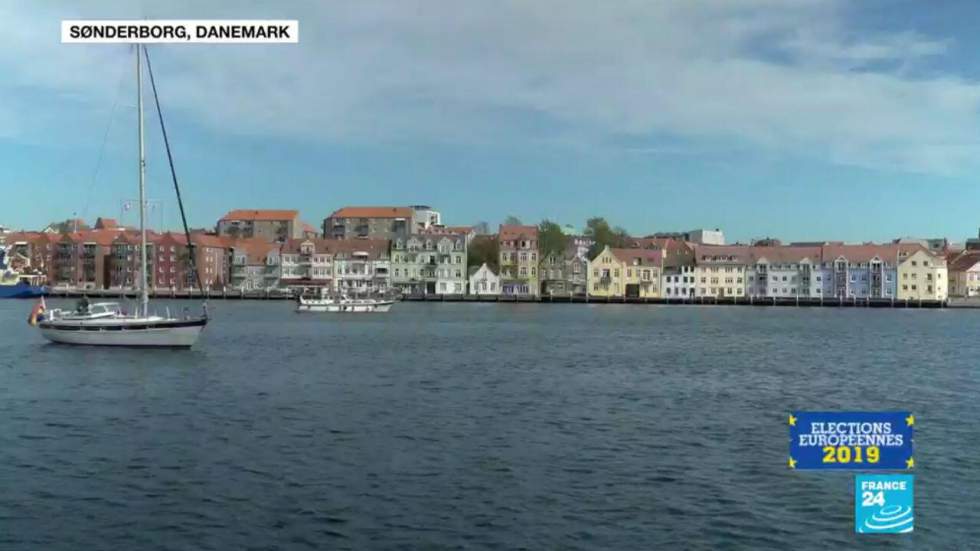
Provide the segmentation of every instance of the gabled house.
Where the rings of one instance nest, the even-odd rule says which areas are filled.
[[[501,294],[500,278],[485,262],[479,267],[473,267],[470,269],[469,282],[469,294],[480,296],[491,296]]]

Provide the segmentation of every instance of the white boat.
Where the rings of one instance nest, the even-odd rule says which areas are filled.
[[[206,317],[178,319],[167,316],[145,316],[125,314],[118,303],[98,303],[72,311],[53,310],[45,314],[45,319],[38,324],[42,335],[53,342],[66,344],[134,347],[191,347],[195,342],[208,321]]]
[[[185,348],[194,345],[208,321],[206,310],[202,316],[196,317],[186,316],[182,318],[149,314],[147,272],[147,246],[145,220],[146,211],[145,190],[145,169],[141,51],[146,56],[145,48],[137,43],[135,50],[136,58],[139,146],[139,215],[141,239],[141,250],[139,268],[139,281],[140,301],[135,314],[126,314],[117,303],[99,303],[90,305],[84,297],[76,309],[67,311],[58,309],[47,312],[42,299],[32,314],[29,322],[37,325],[43,337],[53,342],[74,345],[112,346],[119,347],[166,347]],[[175,188],[177,183],[163,120],[156,94],[152,71],[147,55],[146,60],[164,141],[170,162]],[[194,254],[185,218],[184,227],[190,250],[191,265],[200,286],[199,275],[193,265]],[[182,219],[184,212],[178,187],[177,197]]]
[[[350,298],[341,296],[337,297],[307,298],[299,296],[296,312],[339,313],[381,313],[389,311],[395,301],[370,298]]]

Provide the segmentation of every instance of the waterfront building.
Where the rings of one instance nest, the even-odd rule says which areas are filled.
[[[499,276],[484,262],[480,267],[470,267],[469,284],[468,294],[480,296],[492,296],[501,294],[501,281]]]
[[[432,227],[419,234],[412,235],[405,239],[397,238],[391,242],[391,285],[403,293],[411,295],[440,294],[465,294],[467,278],[467,235],[455,232],[443,227]]]
[[[973,250],[956,253],[947,260],[949,281],[948,296],[953,297],[969,297],[980,296],[980,251]]]
[[[467,239],[465,234],[450,232],[437,227],[433,227],[423,233],[427,238],[431,236],[435,240],[437,252],[436,279],[436,294],[453,294],[460,295],[465,293],[467,281]]]
[[[751,247],[736,245],[727,246],[709,245],[694,245],[695,264],[693,274],[694,280],[694,286],[690,288],[694,292],[693,296],[700,297],[737,298],[746,296],[746,269],[752,262]]]
[[[570,239],[564,251],[548,253],[541,258],[538,272],[541,283],[541,294],[553,296],[578,296],[587,294],[588,264],[587,251],[581,251],[578,245]]]
[[[504,224],[499,227],[499,257],[500,275],[502,282],[502,294],[524,296],[538,296],[540,290],[538,274],[538,226],[524,225],[510,225]]]
[[[299,218],[298,210],[238,209],[227,213],[217,222],[216,231],[218,235],[234,238],[258,238],[272,242],[284,242],[289,239],[299,238],[303,237],[303,225]]]
[[[269,274],[267,286],[275,285],[284,288],[324,288],[330,290],[335,290],[333,256],[334,252],[331,248],[331,240],[316,238],[289,239],[281,247],[267,251],[267,274]]]
[[[229,283],[232,288],[245,291],[274,289],[278,287],[280,278],[278,256],[269,255],[274,251],[278,252],[282,245],[259,239],[238,239],[230,246],[230,266]]]
[[[113,239],[110,246],[111,262],[111,268],[109,282],[109,287],[116,289],[136,289],[143,274],[140,267],[140,262],[142,243],[140,234],[135,232],[122,232]],[[147,238],[147,274],[154,272],[156,258],[154,242],[156,235],[148,231]],[[147,278],[147,284],[153,287],[154,280]]]
[[[388,240],[377,239],[350,239],[348,240],[329,240],[328,248],[333,254],[334,290],[349,295],[384,293],[391,289],[391,266]]]
[[[623,296],[625,288],[625,267],[623,263],[616,255],[613,248],[607,246],[588,262],[588,296],[603,297],[614,297]]]
[[[623,295],[628,298],[661,298],[661,280],[663,265],[663,249],[625,248],[612,249],[612,253],[622,265],[623,275]]]
[[[198,232],[191,232],[191,239],[195,260],[195,264],[201,279],[201,284],[205,291],[214,290],[220,290],[226,288],[229,280],[230,260],[228,252],[231,240],[208,233]],[[186,237],[182,234],[175,233],[171,235],[182,245],[175,250],[184,254],[177,256],[178,265],[177,272],[182,274],[182,284],[185,289],[197,289],[197,282],[188,262],[189,254]]]
[[[438,263],[436,251],[436,243],[431,237],[427,238],[416,235],[412,235],[406,238],[397,238],[391,241],[391,283],[394,288],[407,295],[436,294],[436,267]]]
[[[747,248],[749,263],[746,267],[745,281],[746,285],[746,294],[751,297],[804,298],[823,296],[824,280],[825,275],[821,268],[822,261],[821,247],[813,246],[788,246],[766,245]]]
[[[389,240],[404,239],[414,232],[416,211],[413,207],[369,207],[345,207],[335,211],[323,221],[323,237],[333,239],[349,239],[360,238]],[[425,215],[419,214],[420,218]]]
[[[914,250],[909,251],[901,260],[898,266],[898,280],[897,299],[902,300],[946,300],[948,296],[948,272],[946,259],[943,255],[934,254],[921,245],[916,245]]]
[[[688,298],[694,295],[696,286],[695,281],[694,247],[687,242],[671,238],[643,238],[633,240],[632,246],[636,247],[661,250],[663,258],[661,293],[664,298]]]
[[[866,243],[866,244],[824,245],[821,250],[822,260],[818,274],[822,284],[814,296],[820,296],[847,299],[893,299],[897,296],[898,264],[909,248],[919,248],[915,245],[881,244]]]
[[[81,289],[102,289],[108,287],[109,259],[113,240],[120,232],[100,230],[87,230],[79,232],[62,234],[57,242],[55,256],[55,277],[52,281],[57,285],[66,286]]]

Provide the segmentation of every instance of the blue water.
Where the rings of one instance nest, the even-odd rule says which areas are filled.
[[[374,548],[485,549],[788,549],[829,548],[976,549],[980,483],[980,349],[980,311],[829,309],[620,305],[451,304],[401,303],[388,315],[349,317],[293,314],[287,302],[212,302],[213,322],[192,351],[112,350],[48,345],[24,323],[32,301],[0,301],[0,549],[365,549]],[[909,409],[916,415],[916,522],[914,535],[860,536],[853,534],[853,474],[790,472],[786,415],[793,409],[832,410]]]

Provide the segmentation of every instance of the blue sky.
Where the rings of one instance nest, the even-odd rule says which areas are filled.
[[[121,202],[135,196],[135,90],[132,55],[127,46],[60,45],[59,22],[66,18],[287,18],[300,20],[300,43],[274,46],[164,45],[151,50],[192,225],[209,226],[231,208],[296,208],[313,224],[342,205],[427,203],[441,209],[448,224],[497,223],[511,213],[529,222],[547,218],[579,226],[596,214],[637,234],[702,227],[722,227],[731,241],[766,236],[794,239],[883,240],[905,235],[944,236],[960,241],[977,233],[980,198],[980,39],[971,27],[980,11],[972,2],[831,2],[774,0],[604,3],[567,1],[431,2],[144,2],[44,3],[4,3],[0,10],[6,29],[0,40],[0,224],[31,229],[72,215],[120,217]],[[157,128],[151,124],[148,148],[150,195],[164,203],[153,224],[176,227],[178,219]]]

